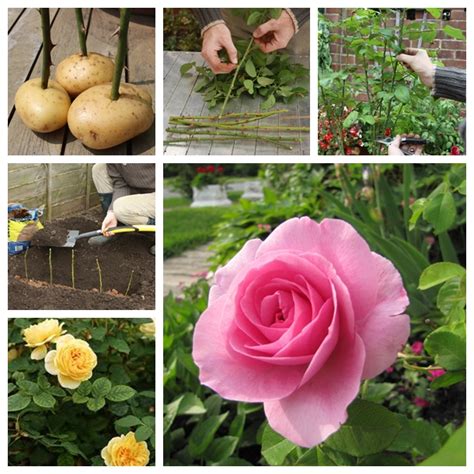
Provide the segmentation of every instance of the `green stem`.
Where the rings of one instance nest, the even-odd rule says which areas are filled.
[[[258,117],[258,119],[263,119],[271,116],[288,112],[288,109],[279,109],[274,111],[266,112],[250,112],[228,113],[223,115],[197,116],[171,116],[169,120],[171,121],[176,120],[183,120],[181,119],[190,120],[190,119],[197,120],[216,120],[231,118],[253,118]]]
[[[100,265],[99,260],[100,259],[96,258],[96,264],[98,272],[99,282],[99,291],[101,294],[103,286],[102,285],[102,274]]]
[[[362,399],[365,399],[367,395],[368,391],[368,389],[369,379],[367,379],[362,383],[361,388],[360,394]]]
[[[49,280],[51,286],[53,283],[53,275],[52,256],[52,250],[53,249],[49,248],[49,254],[48,258],[49,266]]]
[[[50,73],[50,68],[52,64],[51,57],[51,51],[54,46],[51,41],[50,28],[50,19],[49,8],[40,8],[41,22],[42,35],[43,45],[42,60],[41,77],[41,89],[47,89],[49,81]]]
[[[128,283],[127,288],[125,294],[125,296],[128,296],[129,291],[131,287],[133,275],[134,274],[134,270],[131,270],[131,272]]]
[[[25,278],[28,279],[29,279],[28,275],[28,271],[27,258],[29,248],[27,248],[24,255],[24,262]]]
[[[120,21],[119,38],[117,52],[115,59],[115,65],[111,91],[111,100],[118,100],[120,95],[119,91],[122,73],[124,66],[127,53],[127,48],[128,28],[131,14],[129,8],[120,8]]]
[[[165,140],[163,145],[169,145],[177,143],[188,143],[194,141],[202,142],[211,140],[214,141],[233,141],[237,139],[234,137],[199,137],[189,136],[191,137],[173,139]],[[279,147],[284,148],[288,150],[292,150],[293,148],[279,140],[276,140],[272,138],[268,138],[261,136],[257,136],[256,138],[247,136],[237,138],[245,140],[248,139],[266,142],[271,143]]]
[[[256,138],[261,137],[266,139],[284,141],[297,142],[301,142],[301,139],[298,137],[292,137],[270,136],[263,136],[255,134],[237,133],[233,133],[230,131],[207,131],[183,129],[169,128],[166,131],[173,134],[185,134],[194,136],[195,135],[204,135],[212,137],[217,136],[222,136],[240,138]]]
[[[240,125],[242,124],[237,122],[233,123],[225,123],[203,122],[197,122],[186,120],[174,120],[169,122],[172,125],[178,125],[189,126],[190,129],[195,128],[212,128],[226,130],[253,130],[266,131],[285,132],[283,131],[293,132],[297,131],[304,132],[310,132],[310,127],[290,126],[283,127],[277,126],[250,126]]]
[[[379,226],[382,237],[385,237],[384,223],[382,211],[380,191],[379,180],[380,175],[381,171],[380,169],[380,165],[371,165],[374,182],[376,204],[379,214],[381,220]]]
[[[218,126],[216,125],[223,126],[231,126],[240,125],[248,123],[262,120],[262,117],[252,117],[241,120],[224,122],[220,123],[209,122],[200,121],[192,120],[177,118],[170,119],[169,122],[179,124],[197,126],[195,127],[204,126]]]
[[[72,288],[75,289],[75,253],[74,249],[72,249],[71,260],[71,272]]]
[[[234,73],[231,84],[226,96],[220,112],[219,117],[221,117],[224,113],[226,106],[234,87],[237,76],[241,67],[245,62],[254,40],[253,37],[252,37],[248,44],[245,52]]]
[[[86,30],[84,24],[83,16],[81,8],[75,8],[76,24],[79,38],[79,42],[82,56],[86,56],[88,55],[87,51],[86,42]]]

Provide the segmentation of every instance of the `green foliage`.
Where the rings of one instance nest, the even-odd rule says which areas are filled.
[[[441,449],[435,454],[421,463],[422,466],[466,466],[466,423],[464,423],[462,427],[457,430],[449,439]]]
[[[99,359],[91,380],[82,382],[76,390],[64,389],[59,385],[57,377],[45,372],[44,362],[30,359],[31,350],[24,346],[21,333],[22,329],[38,322],[33,319],[9,319],[9,347],[16,349],[16,357],[9,362],[9,465],[104,465],[99,451],[114,437],[132,431],[136,432],[136,437],[147,441],[151,454],[151,465],[154,461],[154,378],[155,356],[154,339],[145,337],[138,327],[149,319],[99,319],[69,318],[64,320],[64,328],[74,337],[87,340]],[[125,426],[119,422],[127,417],[132,417],[138,420],[137,424]]]
[[[190,10],[186,8],[163,8],[163,38],[165,51],[200,51],[201,47],[200,30],[199,24]]]

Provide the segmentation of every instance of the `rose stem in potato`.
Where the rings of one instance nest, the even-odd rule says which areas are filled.
[[[114,74],[111,91],[111,100],[115,101],[119,99],[119,90],[121,79],[121,77],[125,61],[125,57],[127,53],[127,46],[128,30],[130,18],[130,8],[120,8],[120,20],[119,39],[117,52],[115,60],[115,65]]]
[[[50,30],[50,21],[49,8],[40,8],[41,22],[43,45],[42,65],[41,76],[41,85],[42,89],[47,89],[50,75],[50,68],[52,64],[51,57],[51,51],[54,46],[51,41]]]
[[[86,30],[84,24],[83,16],[81,8],[75,8],[76,23],[78,32],[80,48],[81,49],[81,53],[84,57],[88,55],[87,51],[86,40]]]

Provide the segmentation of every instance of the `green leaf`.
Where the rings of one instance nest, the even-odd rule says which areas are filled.
[[[439,262],[431,265],[424,270],[421,275],[418,288],[421,290],[425,290],[438,285],[454,278],[464,276],[466,271],[462,266],[448,262]]]
[[[262,110],[266,110],[270,109],[275,105],[276,101],[275,96],[272,94],[270,94],[266,100],[261,104],[261,108]]]
[[[440,8],[426,8],[426,11],[431,14],[432,17],[436,19],[440,19],[442,11],[442,9]]]
[[[425,198],[421,198],[417,200],[416,200],[411,207],[412,214],[409,220],[409,231],[412,231],[415,227],[418,220],[421,217],[428,202],[429,201]]]
[[[76,390],[74,392],[72,396],[72,401],[77,404],[81,404],[86,403],[89,401],[89,397],[87,396],[82,395]]]
[[[64,397],[67,395],[65,391],[60,387],[56,386],[51,386],[47,391],[52,395],[56,397]]]
[[[327,446],[338,451],[359,457],[377,453],[382,451],[390,445],[397,435],[401,428],[400,424],[397,419],[396,415],[384,407],[374,403],[361,400],[356,400],[348,407],[348,419],[326,442]]]
[[[229,429],[229,434],[238,438],[242,436],[244,429],[245,425],[246,415],[244,414],[237,414],[231,423]]]
[[[8,397],[8,411],[11,412],[23,410],[25,408],[30,404],[31,398],[30,396],[22,394],[23,393],[17,393]]]
[[[233,454],[237,446],[239,441],[239,437],[229,436],[225,436],[218,438],[214,439],[210,445],[206,450],[205,455],[206,460],[208,460],[214,463],[221,463],[228,458]]]
[[[92,385],[90,381],[83,381],[75,391],[74,393],[76,393],[79,395],[83,396],[87,396],[91,393],[92,387]]]
[[[180,68],[180,74],[183,75],[185,74],[192,69],[195,65],[195,63],[193,62],[189,63],[187,63],[183,64]]]
[[[48,390],[51,386],[51,385],[46,376],[42,374],[39,374],[37,380],[38,386],[43,390]]]
[[[280,8],[270,8],[269,11],[269,16],[273,19],[279,19],[282,13],[282,9]]]
[[[370,383],[368,386],[367,392],[364,398],[365,400],[376,403],[382,403],[386,400],[387,396],[391,393],[396,384],[392,383]]]
[[[451,25],[447,25],[443,27],[443,32],[447,35],[455,39],[460,40],[464,40],[466,39],[464,34],[461,29],[453,27]]]
[[[252,80],[247,79],[243,81],[244,86],[247,90],[249,94],[253,94],[254,92],[254,85]]]
[[[465,380],[466,376],[464,371],[451,371],[446,373],[439,377],[435,378],[432,382],[430,387],[432,390],[436,390],[440,388],[445,388],[453,385]]]
[[[58,456],[57,461],[57,466],[74,466],[75,462],[74,458],[71,454],[67,453],[63,453]]]
[[[93,339],[101,341],[103,340],[106,334],[106,328],[102,326],[98,327],[94,327],[90,330]]]
[[[142,423],[152,428],[153,430],[155,427],[155,421],[156,421],[154,416],[146,416],[142,418]]]
[[[39,393],[38,393],[33,396],[33,402],[37,405],[43,408],[53,408],[56,402],[55,398],[49,393],[44,391]]]
[[[424,210],[423,217],[427,221],[433,225],[437,234],[447,231],[455,223],[456,215],[456,206],[451,192],[448,191],[438,194],[429,201]]]
[[[201,400],[197,396],[192,393],[187,393],[182,397],[180,405],[179,403],[178,415],[198,415],[206,413],[206,409],[203,404]]]
[[[246,61],[245,66],[245,70],[248,76],[255,78],[256,76],[256,70],[255,66],[250,58],[249,57]]]
[[[115,385],[106,396],[107,399],[114,402],[122,402],[127,400],[133,397],[137,393],[134,389],[128,386],[124,385]]]
[[[164,412],[165,414],[163,422],[163,433],[166,434],[171,427],[178,413],[179,407],[184,395],[182,395],[172,402],[164,406]]]
[[[94,412],[98,411],[105,406],[105,399],[103,398],[90,398],[87,402],[87,408],[92,411]]]
[[[345,128],[349,128],[352,125],[358,120],[359,114],[357,111],[352,111],[345,119],[343,123],[343,127]]]
[[[95,380],[92,385],[92,393],[95,398],[105,397],[110,391],[112,387],[112,382],[111,384],[110,380],[105,377],[102,377]]]
[[[260,11],[254,11],[248,16],[247,21],[247,25],[250,26],[255,26],[259,24],[260,24],[262,15]]]
[[[276,466],[281,466],[285,460],[287,456],[297,448],[297,446],[276,432],[267,424],[263,432],[262,441],[262,455],[268,463],[269,465]]]
[[[408,88],[404,85],[398,85],[396,88],[394,93],[396,98],[400,101],[400,102],[405,104],[409,102],[410,98],[410,92]]]
[[[437,308],[445,315],[449,315],[453,309],[458,309],[463,310],[466,303],[466,292],[462,277],[455,277],[445,282],[440,289],[437,296]]]
[[[118,351],[124,353],[128,354],[130,352],[130,348],[126,341],[122,339],[116,338],[110,338],[109,342],[111,347],[112,347]]]
[[[228,412],[221,415],[215,415],[208,418],[204,421],[196,425],[189,438],[188,449],[191,456],[198,457],[202,455],[214,439],[215,434],[228,415]]]
[[[464,423],[462,427],[457,430],[442,447],[439,451],[421,463],[422,466],[466,466],[466,423]]]
[[[424,347],[427,352],[435,358],[435,363],[448,370],[464,370],[466,367],[466,325],[462,322],[453,324],[442,326],[429,334],[424,341]]]
[[[273,79],[266,77],[259,77],[258,76],[257,81],[260,85],[265,87],[273,83],[274,81]]]
[[[128,415],[115,421],[115,425],[119,427],[127,428],[135,426],[140,425],[142,424],[141,420],[137,417],[132,415]]]
[[[29,395],[33,395],[39,393],[41,390],[39,386],[35,383],[31,381],[27,380],[21,380],[17,382],[17,386],[26,394]]]
[[[359,116],[359,120],[364,123],[366,123],[370,125],[374,125],[375,123],[375,119],[373,116],[369,115],[365,115],[360,117]]]
[[[149,438],[153,435],[154,431],[153,429],[148,426],[143,425],[138,427],[138,428],[135,432],[135,437],[138,442],[147,440]]]

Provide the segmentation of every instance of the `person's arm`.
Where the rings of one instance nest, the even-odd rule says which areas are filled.
[[[466,71],[461,69],[450,67],[436,67],[434,77],[433,91],[432,92],[433,96],[450,99],[462,102],[466,102]]]
[[[218,24],[225,24],[221,14],[220,9],[216,8],[192,8],[191,10],[199,23],[201,28],[201,36],[211,27]]]
[[[294,24],[295,30],[295,35],[299,31],[302,26],[310,19],[310,8],[287,8],[285,9],[290,16]]]

